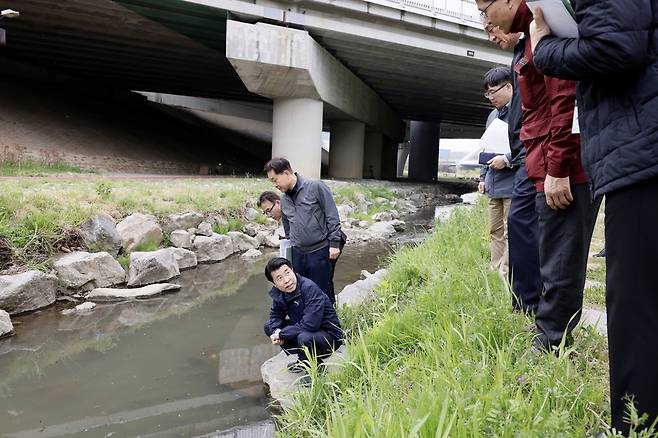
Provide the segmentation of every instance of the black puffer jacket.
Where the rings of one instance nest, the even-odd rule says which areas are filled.
[[[534,63],[546,75],[579,81],[578,104],[583,160],[587,172],[594,186],[595,194],[599,195],[658,176],[658,0],[576,0],[576,13],[580,38],[575,39],[550,37],[542,39],[535,50]]]

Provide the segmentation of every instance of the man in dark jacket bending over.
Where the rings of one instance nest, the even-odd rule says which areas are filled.
[[[269,318],[264,327],[265,334],[270,337],[272,344],[280,346],[288,354],[298,354],[298,361],[290,366],[289,370],[296,372],[301,371],[310,364],[304,346],[318,358],[318,364],[342,344],[343,333],[335,309],[325,293],[312,281],[295,273],[290,262],[284,258],[278,257],[269,261],[265,269],[265,277],[275,285],[269,293],[273,301]]]
[[[595,196],[606,195],[605,227],[607,276],[606,286],[612,425],[626,435],[630,426],[624,422],[625,403],[632,398],[640,415],[648,413],[648,425],[658,417],[658,276],[656,269],[658,262],[658,0],[576,0],[576,10],[579,38],[555,38],[539,13],[531,30],[535,64],[546,74],[579,81],[578,105],[583,161],[591,180]]]

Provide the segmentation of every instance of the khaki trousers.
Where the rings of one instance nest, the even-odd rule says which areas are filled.
[[[511,203],[511,198],[489,198],[490,240],[491,238],[491,268],[507,274],[509,270],[508,241],[507,220]]]

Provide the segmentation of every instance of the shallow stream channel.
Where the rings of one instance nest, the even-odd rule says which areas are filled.
[[[267,293],[270,287],[262,272],[265,261],[276,253],[266,253],[254,262],[245,262],[234,256],[218,264],[204,265],[182,273],[177,281],[183,288],[178,292],[147,300],[99,305],[87,315],[61,314],[71,304],[59,303],[49,308],[12,319],[18,335],[0,340],[0,437],[121,437],[262,436],[263,426],[271,428],[268,396],[260,374],[260,364],[280,350],[268,342],[262,328],[271,302]],[[432,206],[406,218],[407,230],[388,241],[376,240],[348,244],[336,267],[335,286],[337,291],[358,279],[362,269],[372,272],[383,266],[394,247],[423,240],[435,212]]]

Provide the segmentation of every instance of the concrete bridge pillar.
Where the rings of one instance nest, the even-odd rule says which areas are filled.
[[[309,178],[320,178],[320,174],[322,154],[322,135],[323,101],[307,98],[280,98],[273,100],[273,122],[272,157],[286,157],[290,162],[294,170]]]
[[[404,169],[407,163],[407,159],[409,158],[410,150],[409,143],[405,142],[398,145],[396,152],[397,156],[396,163],[396,178],[404,178]]]
[[[397,176],[396,172],[397,170],[398,149],[399,145],[398,141],[393,140],[386,136],[383,136],[382,156],[381,167],[381,175],[382,179],[391,180],[395,180]]]
[[[384,137],[381,132],[367,130],[365,136],[364,156],[363,165],[363,178],[382,179],[382,157],[384,142],[383,144]]]
[[[428,122],[410,121],[410,128],[409,174],[409,179],[426,182],[432,182],[437,180],[440,131],[440,124]]]
[[[359,179],[363,177],[364,142],[365,136],[365,124],[361,122],[349,121],[336,121],[331,123],[331,131],[329,157],[329,173],[331,177],[338,178]]]

